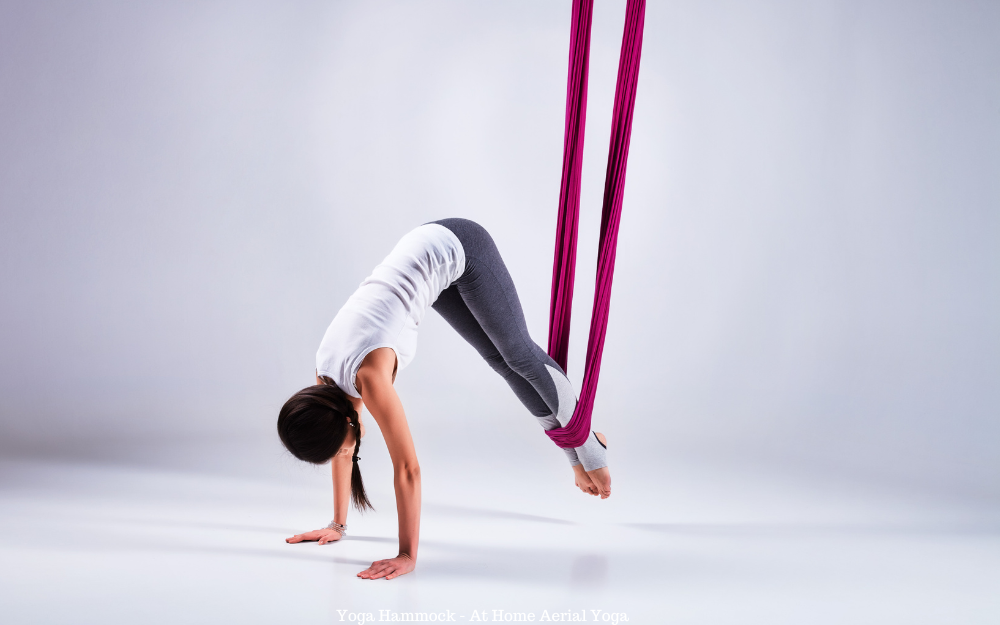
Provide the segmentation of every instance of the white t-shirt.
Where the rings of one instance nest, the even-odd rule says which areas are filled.
[[[330,378],[350,396],[361,398],[355,386],[356,374],[365,357],[374,349],[388,347],[394,350],[400,371],[412,361],[417,347],[417,328],[424,315],[440,294],[465,272],[465,253],[460,241],[450,230],[438,224],[424,224],[406,234],[349,298],[328,327],[317,352],[317,374]]]

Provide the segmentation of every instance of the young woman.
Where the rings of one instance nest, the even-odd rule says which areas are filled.
[[[466,219],[446,219],[421,226],[408,233],[341,308],[325,333],[317,353],[316,384],[297,393],[286,402],[278,417],[278,433],[286,448],[299,459],[318,464],[331,461],[334,492],[334,519],[328,527],[285,539],[291,544],[303,541],[333,542],[345,536],[349,497],[360,511],[370,506],[360,477],[358,450],[365,430],[359,414],[365,405],[383,433],[393,465],[399,529],[399,554],[394,558],[378,561],[357,575],[363,579],[393,578],[413,570],[417,558],[420,506],[420,470],[402,404],[392,386],[397,372],[411,361],[416,350],[417,328],[429,306],[438,311],[508,383],[516,395],[546,430],[567,425],[577,404],[573,388],[562,369],[530,338],[516,290],[492,238],[480,225]],[[582,447],[564,450],[573,469],[576,486],[586,493],[603,498],[610,496],[610,476],[606,460],[606,442],[599,433],[594,433]]]

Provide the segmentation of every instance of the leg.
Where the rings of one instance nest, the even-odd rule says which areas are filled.
[[[469,309],[455,285],[453,285],[440,294],[438,298],[432,306],[487,362],[508,384],[521,402],[539,421],[545,429],[559,428],[559,423],[553,415],[552,410],[529,382],[508,366],[501,354]],[[566,448],[565,452],[571,464],[575,466],[580,463],[575,450]]]
[[[453,286],[460,297],[478,329],[475,333],[490,341],[493,350],[501,356],[508,367],[529,383],[548,408],[549,415],[558,411],[558,392],[550,374],[546,370],[545,365],[549,365],[565,376],[560,367],[531,339],[513,282],[490,235],[477,223],[463,219],[446,219],[436,222],[454,232],[463,245],[466,259],[466,271]],[[467,338],[476,347],[476,342]]]
[[[470,314],[476,321],[478,341],[489,340],[491,347],[488,352],[494,359],[493,350],[499,353],[507,367],[530,385],[549,410],[544,416],[532,411],[546,429],[566,426],[577,401],[572,386],[559,366],[530,337],[514,284],[494,242],[485,229],[471,221],[460,219],[447,219],[437,222],[454,232],[463,245],[466,258],[466,271],[453,286]],[[585,444],[575,450],[580,460],[588,471],[606,466],[604,446],[592,435]],[[479,350],[489,362],[491,357]],[[449,301],[454,301],[454,295],[449,295]],[[465,325],[472,322],[466,318]]]
[[[453,285],[441,293],[432,306],[483,358],[509,385],[523,405],[536,417],[542,417],[550,415],[552,411],[530,383],[509,367],[503,357],[472,314],[459,293],[457,287]]]

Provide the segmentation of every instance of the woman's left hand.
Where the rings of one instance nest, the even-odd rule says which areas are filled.
[[[357,576],[363,579],[377,579],[383,577],[388,580],[410,572],[415,569],[415,563],[407,554],[402,554],[394,558],[377,561],[372,564],[369,568],[357,574]]]
[[[297,543],[305,541],[316,541],[321,545],[338,541],[342,538],[342,534],[335,530],[323,528],[325,529],[316,530],[296,535],[286,539],[286,543]]]

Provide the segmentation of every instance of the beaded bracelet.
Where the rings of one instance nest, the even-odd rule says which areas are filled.
[[[331,529],[337,531],[341,534],[341,537],[346,536],[346,525],[342,525],[332,520],[329,525],[325,529]]]

